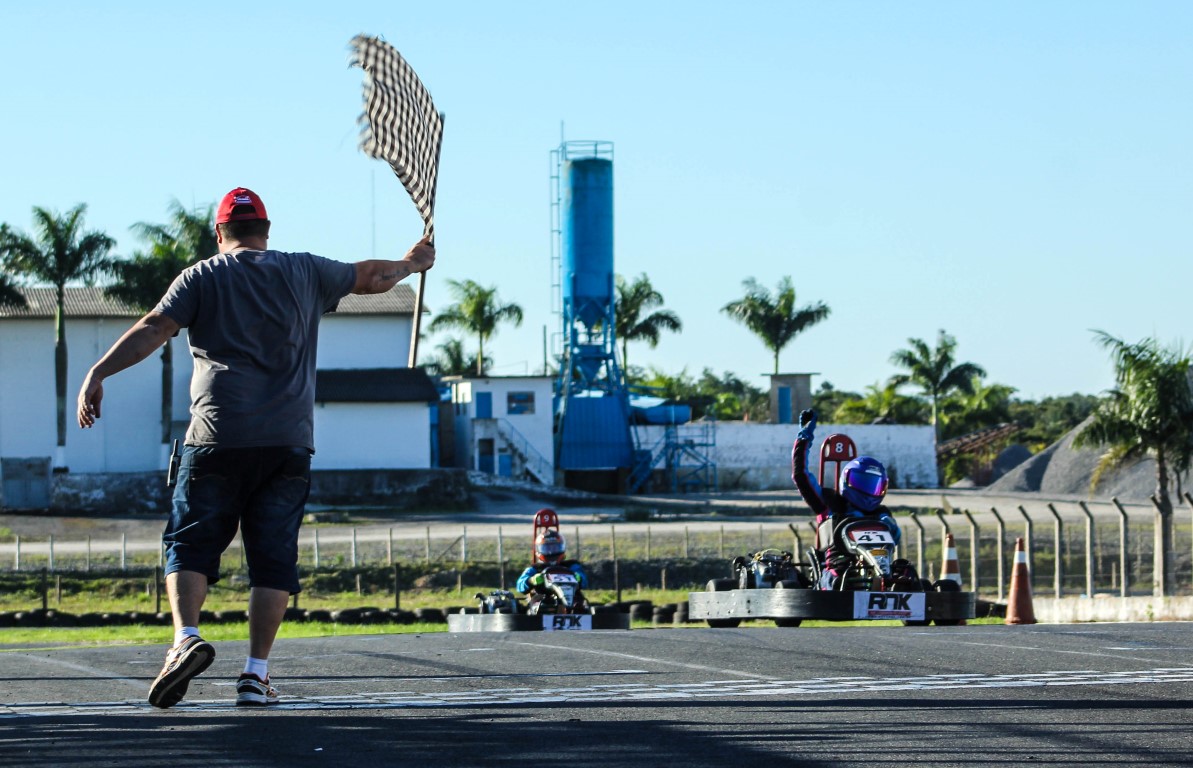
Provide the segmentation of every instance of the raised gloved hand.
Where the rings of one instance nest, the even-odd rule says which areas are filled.
[[[810,409],[804,409],[799,415],[799,425],[801,428],[797,435],[798,439],[808,441],[813,440],[816,423],[816,416],[814,410]]]

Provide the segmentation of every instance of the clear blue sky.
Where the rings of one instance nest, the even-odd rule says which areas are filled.
[[[816,372],[839,388],[858,390],[891,376],[890,354],[916,336],[933,342],[940,327],[957,337],[959,358],[985,366],[991,381],[1011,385],[1024,397],[1100,392],[1113,384],[1111,365],[1089,330],[1095,327],[1132,341],[1153,335],[1164,344],[1187,342],[1193,246],[1193,4],[1185,2],[609,2],[601,4],[453,2],[5,3],[0,13],[0,220],[28,231],[34,204],[60,210],[86,202],[88,225],[115,236],[124,255],[140,246],[127,228],[136,221],[164,221],[170,200],[208,204],[236,185],[261,193],[274,222],[272,246],[347,260],[401,254],[422,232],[413,207],[390,170],[357,150],[362,72],[347,67],[347,43],[355,33],[381,34],[406,55],[447,115],[437,209],[439,260],[427,283],[431,309],[450,303],[444,280],[474,278],[525,308],[525,325],[500,329],[491,348],[498,375],[536,372],[542,364],[542,328],[557,329],[550,309],[549,154],[561,138],[610,140],[615,146],[615,264],[620,275],[647,274],[685,324],[682,335],[666,335],[657,349],[631,344],[630,362],[698,375],[705,366],[764,385],[771,355],[753,335],[719,311],[751,276],[771,287],[790,274],[801,304],[824,300],[833,315],[791,343],[781,356],[781,370]],[[444,338],[423,342],[426,355]]]

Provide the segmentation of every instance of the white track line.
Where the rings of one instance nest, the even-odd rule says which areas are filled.
[[[705,665],[692,664],[630,654],[603,650],[554,645],[540,641],[531,643],[527,642],[513,643],[519,645],[525,645],[537,648],[553,648],[561,651],[587,653],[595,655],[626,659],[634,661],[712,672],[721,674],[760,680],[776,680],[780,678],[748,672],[744,672]]]
[[[938,692],[961,689],[1028,688],[1154,684],[1186,685],[1193,681],[1193,669],[1181,667],[1120,672],[1060,671],[1019,675],[935,675],[918,678],[824,678],[809,680],[754,681],[722,680],[683,684],[623,684],[534,689],[528,688],[475,689],[433,693],[404,690],[307,697],[284,696],[281,704],[268,708],[272,711],[362,709],[379,710],[434,708],[497,707],[565,703],[610,706],[628,702],[676,700],[696,706],[709,701],[767,697],[777,701],[788,696],[802,701],[811,697],[863,695],[873,692],[909,691]],[[154,711],[144,700],[103,702],[27,702],[0,704],[0,720],[32,717],[69,716]],[[168,711],[179,714],[201,712],[230,712],[237,709],[231,697],[185,701]]]
[[[51,657],[36,656],[20,653],[6,654],[6,659],[15,656],[30,661],[64,668],[79,672],[101,679],[116,681],[133,687],[144,693],[148,693],[148,687],[144,681],[115,675],[110,671],[74,663]]]

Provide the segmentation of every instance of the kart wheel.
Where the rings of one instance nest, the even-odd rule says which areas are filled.
[[[730,591],[738,588],[738,581],[735,579],[714,579],[709,581],[706,587],[706,591],[713,592],[719,592]]]
[[[748,568],[741,568],[737,573],[737,587],[740,589],[751,589],[755,587],[754,580],[755,582],[753,571]]]
[[[707,619],[706,622],[710,628],[735,628],[739,626],[742,620],[737,618],[733,618],[731,619]]]
[[[903,620],[903,626],[927,626],[930,624],[930,620]]]
[[[799,627],[802,621],[800,618],[777,618],[773,620],[777,627]]]

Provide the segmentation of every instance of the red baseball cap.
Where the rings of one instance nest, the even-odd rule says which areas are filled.
[[[238,187],[225,195],[218,206],[215,220],[215,224],[246,220],[267,220],[268,218],[264,204],[257,194],[246,188]]]

